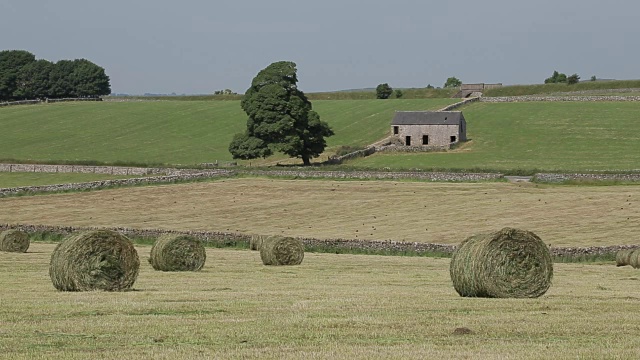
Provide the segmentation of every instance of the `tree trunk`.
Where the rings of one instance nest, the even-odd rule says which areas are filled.
[[[309,156],[305,155],[303,155],[302,158],[304,166],[309,166],[311,165]]]

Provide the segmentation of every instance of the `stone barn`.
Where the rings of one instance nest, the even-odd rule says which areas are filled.
[[[397,137],[404,146],[431,146],[436,147],[449,146],[456,143],[467,140],[466,135],[466,121],[461,111],[400,111],[395,114],[391,124],[391,132],[393,137]]]

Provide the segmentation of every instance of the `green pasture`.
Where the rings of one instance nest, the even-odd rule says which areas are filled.
[[[536,169],[551,171],[640,171],[640,102],[531,102],[526,103],[476,103],[462,109],[468,124],[468,137],[470,141],[449,152],[431,153],[379,154],[349,162],[352,166],[374,168],[421,168],[519,170],[529,171]]]
[[[0,137],[0,156],[4,159],[33,162],[79,162],[94,161],[108,163],[175,164],[194,164],[208,162],[232,160],[227,147],[235,133],[244,131],[246,124],[246,114],[241,110],[239,101],[150,101],[146,102],[122,102],[68,103],[0,108],[0,123],[3,127]],[[374,100],[314,101],[313,105],[323,119],[331,125],[337,135],[328,139],[328,146],[335,147],[341,145],[362,146],[372,143],[385,136],[395,110],[422,110],[437,109],[457,101],[453,99],[392,99],[388,100]]]
[[[0,172],[0,188],[5,188],[25,186],[50,185],[52,184],[73,183],[86,182],[102,180],[129,178],[134,176],[83,173],[40,173],[24,172],[10,173]]]

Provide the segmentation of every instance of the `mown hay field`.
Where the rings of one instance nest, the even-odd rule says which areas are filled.
[[[147,101],[143,102],[116,102],[70,103],[9,107],[0,109],[0,121],[3,125],[3,130],[0,134],[0,153],[2,158],[37,161],[84,161],[180,164],[195,164],[231,160],[228,146],[234,134],[246,130],[246,117],[238,101]],[[435,110],[455,102],[457,99],[396,99],[386,101],[372,100],[313,101],[313,106],[323,120],[329,122],[336,134],[326,142],[330,148],[342,145],[364,146],[383,138],[388,132],[391,119],[395,110]]]
[[[451,183],[367,181],[289,180],[255,178],[236,178],[208,182],[114,189],[89,192],[0,198],[0,219],[5,223],[174,229],[179,230],[206,230],[236,232],[249,234],[377,240],[387,240],[456,244],[476,233],[510,227],[533,231],[547,244],[554,246],[597,246],[637,244],[640,231],[640,186],[556,186],[527,183]]]
[[[627,171],[640,171],[638,156],[640,152],[640,122],[638,118],[640,102],[531,102],[527,103],[475,103],[462,109],[468,125],[467,135],[470,140],[452,152],[428,153],[384,153],[348,162],[350,166],[380,168],[442,168],[511,170],[516,169],[530,170],[539,169],[550,171],[588,171],[592,170]]]
[[[640,326],[635,315],[640,305],[638,270],[614,265],[556,264],[553,285],[545,295],[536,299],[499,299],[461,298],[453,288],[448,273],[449,259],[325,254],[307,254],[302,265],[293,267],[262,266],[258,251],[207,249],[207,265],[199,272],[176,273],[155,271],[146,263],[151,246],[137,246],[142,265],[132,292],[60,292],[55,290],[47,274],[49,259],[56,244],[34,243],[27,254],[0,253],[0,309],[2,324],[0,331],[0,357],[10,359],[56,358],[75,359],[95,358],[112,359],[228,358],[290,359],[313,358],[350,359],[391,358],[414,359],[437,358],[443,359],[460,358],[504,359],[633,358],[637,356],[637,336]],[[457,328],[469,328],[472,334],[454,335]]]

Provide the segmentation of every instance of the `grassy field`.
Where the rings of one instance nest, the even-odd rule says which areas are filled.
[[[629,267],[617,268],[613,265],[554,264],[553,286],[539,299],[487,299],[458,297],[450,282],[447,259],[319,254],[306,253],[303,264],[295,267],[264,267],[257,252],[233,250],[207,249],[207,263],[200,273],[170,273],[153,271],[148,262],[150,246],[137,247],[141,260],[140,274],[133,291],[114,293],[93,292],[65,293],[54,290],[48,275],[48,264],[54,244],[32,243],[28,253],[0,253],[0,311],[2,322],[0,333],[0,358],[13,359],[53,358],[76,359],[96,358],[111,359],[237,358],[284,359],[320,358],[343,359],[391,358],[395,359],[456,358],[510,359],[633,358],[637,355],[637,336],[640,326],[634,316],[640,300],[637,291],[639,272]],[[474,333],[454,336],[455,328],[469,328]]]
[[[3,158],[36,161],[87,161],[92,160],[111,163],[118,162],[185,164],[232,160],[227,147],[235,133],[244,131],[246,124],[246,115],[241,109],[238,101],[149,101],[135,102],[66,103],[43,105],[9,107],[0,109],[0,122],[4,126],[0,136],[0,152]],[[315,101],[314,106],[324,120],[330,123],[337,135],[329,139],[328,146],[335,147],[342,145],[363,146],[378,140],[387,133],[394,110],[420,110],[437,109],[454,102],[454,99],[433,99],[411,100],[397,100],[327,101]]]
[[[463,109],[468,126],[468,136],[471,140],[453,152],[441,153],[417,154],[413,153],[397,154],[380,154],[348,162],[351,166],[379,168],[384,167],[397,168],[478,168],[502,170],[515,169],[537,169],[565,171],[612,170],[619,171],[640,170],[639,154],[640,150],[640,123],[638,119],[640,103],[612,102],[582,102],[548,103],[533,102],[529,103],[506,103],[502,104],[476,103]]]
[[[102,180],[129,178],[134,176],[99,174],[62,173],[8,173],[0,172],[0,188],[4,188],[26,186],[47,185],[54,184],[71,183],[86,182]]]
[[[115,189],[90,192],[6,198],[0,199],[0,219],[5,223],[174,229],[179,230],[206,230],[268,235],[280,234],[324,239],[335,238],[421,242],[455,244],[478,232],[497,230],[507,226],[521,228],[535,232],[548,244],[555,246],[599,246],[637,244],[640,230],[640,186],[548,186],[514,183],[442,183],[375,181],[280,180],[248,178],[222,180],[211,182]]]

